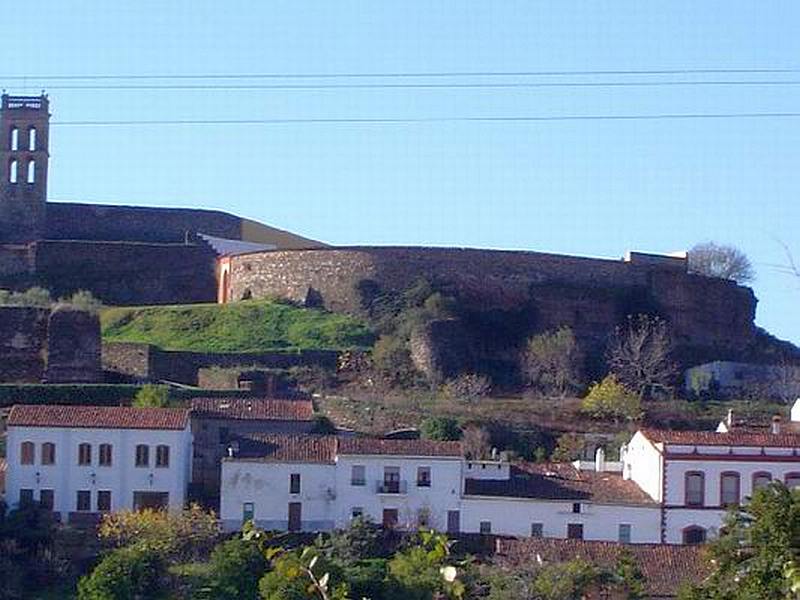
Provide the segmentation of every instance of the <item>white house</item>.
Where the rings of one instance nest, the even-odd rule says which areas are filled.
[[[624,452],[624,477],[634,482],[659,504],[663,523],[661,543],[698,543],[717,533],[729,506],[743,503],[756,489],[773,481],[780,481],[793,488],[800,487],[800,433],[795,432],[795,423],[784,426],[776,420],[771,427],[762,429],[734,428],[728,432],[640,430],[636,433]]]
[[[6,501],[11,508],[27,501],[36,501],[60,514],[62,520],[81,521],[90,520],[107,511],[153,507],[181,508],[184,504],[191,468],[192,442],[188,411],[182,409],[80,406],[16,405],[11,409],[7,422],[7,462]]]
[[[221,515],[225,528],[233,531],[249,518],[267,529],[317,531],[343,527],[360,514],[388,527],[411,528],[423,526],[453,533],[488,533],[582,539],[658,543],[660,539],[660,513],[658,504],[633,482],[624,480],[619,472],[582,470],[572,465],[513,465],[500,461],[470,461],[463,458],[460,443],[366,438],[338,438],[331,436],[287,436],[268,435],[242,437],[222,465]]]

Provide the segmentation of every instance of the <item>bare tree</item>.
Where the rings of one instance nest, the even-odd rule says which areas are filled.
[[[671,359],[672,345],[667,323],[659,317],[641,314],[628,317],[625,324],[617,327],[608,345],[606,358],[610,369],[626,387],[636,391],[642,398],[650,394],[654,389],[670,387],[678,369]]]
[[[461,442],[465,457],[471,459],[476,460],[485,459],[489,457],[491,453],[489,432],[486,429],[475,425],[470,425],[464,429]]]
[[[536,335],[530,339],[523,360],[523,369],[530,384],[541,392],[548,393],[554,393],[563,396],[570,390],[580,386],[580,358],[575,337],[570,327],[562,327],[557,330]]]
[[[717,244],[713,242],[706,242],[695,245],[688,253],[688,266],[691,273],[712,277],[733,280],[740,284],[746,284],[752,282],[755,278],[755,271],[748,257],[740,250],[734,246]]]

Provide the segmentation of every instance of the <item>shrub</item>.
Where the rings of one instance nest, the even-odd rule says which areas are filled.
[[[442,390],[445,396],[454,400],[469,402],[474,402],[488,394],[491,388],[491,382],[489,378],[485,376],[472,373],[466,373],[448,381],[444,385]]]
[[[624,385],[613,374],[605,377],[602,381],[591,386],[588,394],[582,401],[581,410],[596,419],[611,419],[615,421],[626,420],[630,421],[639,419],[642,415],[641,404],[639,396]]]
[[[580,359],[575,337],[571,329],[567,327],[562,327],[557,330],[536,335],[529,340],[523,362],[523,369],[529,384],[539,391],[564,396],[569,390],[574,390],[580,386]]]
[[[211,556],[210,563],[209,584],[213,598],[221,600],[235,600],[239,598],[257,598],[259,580],[267,570],[268,564],[258,544],[254,541],[235,538],[218,545],[214,550]]]
[[[59,303],[70,305],[73,309],[88,312],[94,314],[98,314],[103,305],[101,301],[93,296],[91,292],[86,290],[79,290],[67,298],[63,298],[59,299]]]
[[[401,337],[390,335],[382,335],[377,341],[373,349],[372,358],[374,366],[379,375],[392,385],[407,386],[416,383],[420,375],[414,366],[405,340]]]
[[[23,292],[11,292],[4,290],[0,290],[0,305],[39,307],[45,308],[50,307],[52,303],[52,298],[48,290],[40,287],[33,287]]]
[[[139,408],[152,407],[162,408],[168,406],[169,402],[169,387],[161,385],[146,384],[135,395],[132,405]]]
[[[556,446],[551,456],[551,460],[555,462],[566,462],[576,460],[581,458],[585,449],[586,445],[585,439],[581,435],[574,433],[568,433],[562,435],[558,438]]]
[[[422,438],[440,441],[455,441],[460,439],[462,434],[461,430],[456,419],[449,417],[440,416],[438,417],[428,417],[421,422],[420,427]]]
[[[90,575],[81,578],[78,587],[78,600],[133,600],[137,598],[157,598],[162,591],[163,581],[166,574],[166,567],[162,556],[158,551],[143,544],[138,544],[133,546],[117,549],[108,554],[95,568]]]

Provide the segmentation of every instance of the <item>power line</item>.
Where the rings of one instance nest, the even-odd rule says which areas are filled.
[[[481,116],[447,117],[395,118],[297,118],[275,119],[196,119],[174,120],[132,120],[82,121],[55,121],[50,124],[54,126],[150,126],[173,125],[274,125],[307,124],[361,124],[372,125],[415,124],[457,122],[492,123],[578,121],[630,121],[653,120],[698,119],[773,118],[800,118],[800,112],[785,112],[783,113],[688,113],[637,115],[573,115],[539,116]]]
[[[275,90],[316,90],[339,89],[419,89],[522,88],[577,88],[632,87],[693,86],[767,86],[800,85],[800,80],[723,80],[701,81],[681,80],[679,81],[635,81],[575,82],[512,82],[478,83],[372,83],[360,84],[356,83],[314,84],[232,84],[228,85],[186,84],[151,85],[144,84],[102,85],[61,85],[47,86],[47,90],[89,90],[93,91],[144,90],[152,91],[163,90],[198,91]]]
[[[346,72],[332,73],[251,73],[229,74],[139,74],[117,75],[108,74],[62,75],[12,75],[0,76],[0,79],[20,81],[25,80],[33,82],[69,80],[142,80],[217,79],[278,79],[301,78],[413,78],[436,77],[497,77],[570,76],[615,75],[665,75],[688,74],[760,74],[799,73],[799,68],[684,68],[682,69],[654,69],[578,70],[508,71],[449,71],[427,72],[383,72],[361,73]]]

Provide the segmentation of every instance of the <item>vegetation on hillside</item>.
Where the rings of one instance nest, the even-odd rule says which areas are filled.
[[[104,309],[101,313],[102,334],[105,341],[117,341],[149,343],[166,350],[182,350],[208,352],[252,352],[278,350],[318,349],[342,349],[368,347],[373,343],[373,334],[365,323],[351,316],[330,313],[319,309],[309,309],[268,300],[252,300],[223,305],[212,304],[111,308]]]

